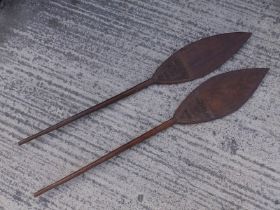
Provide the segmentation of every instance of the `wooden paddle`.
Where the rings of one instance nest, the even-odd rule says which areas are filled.
[[[194,90],[187,97],[176,110],[174,116],[161,124],[131,141],[119,147],[100,158],[52,184],[34,193],[35,197],[40,195],[76,177],[102,163],[138,144],[150,137],[170,127],[175,124],[193,124],[207,122],[223,117],[232,113],[241,107],[252,95],[264,77],[268,70],[263,68],[244,69],[221,74],[213,77],[209,79]]]
[[[224,63],[238,51],[248,39],[252,33],[238,32],[229,33],[212,36],[192,43],[184,47],[176,52],[160,65],[151,78],[97,105],[91,107],[87,109],[45,129],[18,142],[19,145],[21,145],[50,132],[70,123],[82,117],[105,107],[119,100],[150,86],[154,84],[175,84],[190,81],[204,76],[213,71]]]

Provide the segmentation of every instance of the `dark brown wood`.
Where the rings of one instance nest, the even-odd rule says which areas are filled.
[[[35,197],[40,195],[76,177],[102,163],[138,144],[161,131],[170,127],[176,123],[183,124],[200,123],[220,118],[235,111],[243,105],[251,96],[259,85],[268,70],[269,69],[244,69],[242,70],[234,71],[222,74],[211,78],[202,84],[192,92],[189,95],[181,104],[176,111],[173,118],[152,129],[131,141],[123,145],[100,158],[52,184],[34,193]]]
[[[179,50],[169,57],[156,71],[153,77],[157,84],[171,84],[184,82],[193,80],[204,76],[210,73],[219,67],[235,54],[243,45],[247,41],[251,35],[251,33],[239,32],[235,32],[233,33],[227,33],[208,37],[192,43]]]
[[[48,128],[41,131],[18,142],[19,146],[26,143],[38,137],[48,133],[59,128],[76,120],[84,116],[94,112],[107,106],[117,101],[141,90],[147,87],[152,84],[153,84],[153,79],[149,79],[145,81],[111,98],[103,102],[89,108],[81,112],[63,120],[60,122],[49,127]]]
[[[84,116],[94,112],[143,89],[153,84],[174,84],[193,80],[204,76],[213,71],[224,63],[238,51],[248,39],[251,35],[251,33],[241,32],[235,32],[233,33],[227,33],[204,38],[188,45],[179,50],[172,55],[157,69],[152,78],[128,90],[101,103],[87,109],[41,131],[33,135],[21,140],[18,144],[21,145],[70,123]]]
[[[176,119],[177,123],[183,124],[187,124],[200,123],[209,121],[217,119],[227,115],[235,111],[243,105],[250,97],[259,85],[268,70],[264,68],[255,68],[253,69],[246,69],[235,71],[233,71],[215,76],[203,83],[188,95],[188,96],[181,104],[176,111],[174,116]]]
[[[163,130],[167,129],[167,128],[172,126],[175,122],[176,121],[172,118],[147,132],[138,137],[131,141],[121,146],[105,155],[93,162],[87,165],[72,173],[65,177],[46,187],[34,193],[35,198],[36,197],[60,185],[80,175],[98,165],[127,150],[135,145],[140,143],[152,136]]]

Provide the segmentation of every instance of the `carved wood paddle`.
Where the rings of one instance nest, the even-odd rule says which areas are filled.
[[[74,121],[82,117],[105,107],[119,100],[150,86],[154,84],[175,84],[190,81],[204,76],[213,71],[224,63],[238,51],[251,35],[251,33],[241,32],[235,32],[233,33],[227,33],[213,36],[199,40],[188,45],[177,51],[159,66],[151,78],[101,103],[91,107],[43,130],[18,142],[19,145],[26,143],[38,137],[48,133]]]
[[[131,141],[119,147],[100,158],[52,184],[34,193],[35,197],[40,195],[74,178],[119,154],[163,130],[168,128],[175,124],[192,124],[206,122],[220,118],[232,113],[241,107],[251,96],[259,85],[268,70],[269,69],[258,68],[246,69],[233,71],[215,76],[209,79],[194,90],[187,97],[176,110],[174,116],[161,124]]]

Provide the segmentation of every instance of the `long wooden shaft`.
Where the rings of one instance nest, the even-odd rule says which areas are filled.
[[[72,122],[84,116],[94,112],[103,108],[117,101],[126,97],[143,89],[147,87],[152,84],[153,84],[153,79],[149,79],[145,81],[121,93],[113,97],[87,109],[70,117],[59,122],[45,129],[18,142],[19,146],[20,145],[24,144],[36,138],[55,130]]]
[[[63,184],[68,181],[84,173],[89,170],[106,161],[116,156],[134,146],[142,142],[148,138],[156,134],[161,131],[166,129],[171,126],[176,122],[174,118],[170,118],[172,119],[166,121],[158,126],[152,129],[138,137],[123,145],[105,155],[85,166],[76,171],[61,179],[49,185],[34,193],[35,198],[36,197],[58,186]]]

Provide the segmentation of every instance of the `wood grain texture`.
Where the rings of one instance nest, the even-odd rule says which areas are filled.
[[[0,131],[0,209],[133,209],[280,209],[280,98],[280,59],[280,4],[278,0],[259,1],[243,0],[184,1],[176,0],[137,1],[133,0],[122,1],[50,0],[4,0],[0,7]],[[252,98],[237,112],[223,119],[212,122],[189,126],[177,125],[129,151],[55,190],[39,198],[33,198],[32,193],[43,186],[64,176],[95,159],[110,150],[126,142],[171,117],[179,104],[194,88],[211,76],[231,70],[250,67],[269,67],[270,71]],[[17,146],[18,140],[62,119],[110,97],[150,77],[156,68],[175,50],[199,38],[232,31],[248,31],[254,33],[246,45],[228,62],[212,74],[204,78],[186,84],[154,86],[101,111],[45,136],[41,140],[21,147]]]

